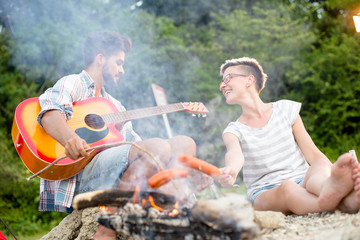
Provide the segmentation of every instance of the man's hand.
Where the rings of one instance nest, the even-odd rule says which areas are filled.
[[[70,158],[74,160],[75,160],[81,157],[86,157],[90,154],[84,149],[90,148],[89,147],[85,140],[76,135],[76,136],[73,137],[68,139],[65,146],[65,154]]]

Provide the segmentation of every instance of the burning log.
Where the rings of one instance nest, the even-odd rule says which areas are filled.
[[[215,200],[200,200],[190,207],[181,205],[183,207],[177,209],[146,207],[143,205],[131,203],[131,196],[129,202],[121,207],[117,213],[100,212],[96,217],[97,222],[120,233],[134,238],[153,239],[251,239],[255,239],[259,234],[259,228],[254,219],[253,209],[251,205],[244,196],[232,194]],[[111,203],[112,198],[117,202],[124,203],[124,201],[117,201],[115,196],[120,193],[113,194],[112,191],[101,191],[102,199],[108,192],[112,195],[104,198],[108,199],[107,203]],[[164,195],[154,195],[149,193],[148,196],[153,198],[162,208],[164,201],[157,201],[156,198]],[[169,202],[173,202],[176,200],[170,196],[170,201],[165,205],[170,206]],[[96,205],[105,205],[105,203],[97,201]],[[91,199],[99,199],[95,194]],[[171,207],[176,208],[180,205],[175,204]],[[90,205],[89,199],[86,199],[87,205]],[[77,202],[83,201],[78,198]],[[165,195],[168,201],[169,196]],[[126,192],[125,195],[130,193]],[[141,195],[145,194],[140,192]]]
[[[159,205],[166,209],[172,209],[178,200],[174,196],[153,191],[137,191],[135,194],[135,191],[123,191],[115,189],[110,189],[106,190],[101,190],[79,194],[74,197],[73,203],[73,207],[75,210],[79,210],[91,207],[100,206],[115,206],[122,207],[133,200],[134,196],[138,198],[137,201],[132,202],[141,202],[141,199],[145,199],[148,200],[150,196],[154,199],[155,204]],[[190,204],[185,201],[181,201],[183,205]],[[149,205],[144,207],[150,207],[150,203]]]

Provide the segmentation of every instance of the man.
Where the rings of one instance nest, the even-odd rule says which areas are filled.
[[[47,89],[39,98],[41,109],[37,120],[47,133],[65,147],[65,154],[72,159],[89,156],[85,149],[89,148],[87,142],[74,132],[67,123],[73,113],[72,103],[94,97],[103,97],[115,104],[119,111],[124,111],[125,109],[120,102],[116,100],[105,91],[104,86],[117,83],[119,78],[124,72],[123,66],[126,54],[130,51],[132,44],[130,40],[114,32],[102,31],[89,35],[84,46],[84,53],[85,69],[79,74],[75,74],[63,77],[51,88]],[[138,184],[145,186],[146,180],[159,170],[156,165],[147,154],[137,148],[130,145],[121,145],[103,151],[96,155],[88,165],[78,174],[68,179],[60,181],[48,181],[41,179],[39,211],[61,211],[72,212],[71,205],[74,195],[79,193],[103,189],[117,188],[125,190],[133,189]],[[196,155],[196,144],[191,138],[184,136],[178,136],[168,140],[156,138],[141,141],[140,137],[134,131],[130,121],[117,126],[126,141],[131,141],[155,155],[160,161],[163,166],[170,166],[179,154]],[[114,232],[100,226],[95,238],[99,239],[103,236],[114,238]]]

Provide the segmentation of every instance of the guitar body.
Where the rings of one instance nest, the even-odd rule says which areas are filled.
[[[63,146],[45,132],[37,122],[37,116],[41,109],[38,98],[30,98],[20,103],[16,109],[12,129],[12,138],[16,149],[25,166],[33,173],[37,173],[55,160],[65,155],[65,150]],[[73,116],[68,122],[69,126],[81,137],[87,141],[88,145],[92,147],[109,143],[118,142],[124,140],[123,136],[117,131],[114,124],[105,124],[102,120],[100,115],[119,112],[112,102],[104,98],[97,97],[73,103],[74,111]],[[38,177],[49,180],[62,180],[73,176],[80,172],[97,153],[104,149],[97,149],[89,152],[89,157],[79,159],[75,161],[69,158],[65,158],[58,162],[48,170],[40,174]]]

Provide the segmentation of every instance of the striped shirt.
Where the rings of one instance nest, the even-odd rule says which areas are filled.
[[[244,182],[248,189],[247,193],[249,198],[257,191],[264,187],[274,185],[279,186],[284,180],[296,180],[304,177],[309,167],[303,155],[296,142],[292,131],[292,127],[299,115],[301,104],[297,102],[286,100],[281,100],[273,103],[273,112],[271,117],[267,124],[261,128],[252,128],[237,121],[229,123],[223,133],[231,133],[237,136],[239,140],[245,160],[243,168],[243,174]]]
[[[95,83],[84,69],[80,74],[75,74],[66,76],[57,81],[53,87],[46,90],[39,98],[41,109],[37,119],[40,124],[42,116],[49,110],[59,110],[64,116],[67,121],[73,116],[73,102],[87,99],[95,96]],[[75,176],[64,180],[56,181],[51,181],[40,179],[40,198],[39,211],[52,211],[71,212],[72,210],[71,206],[74,195],[76,180],[76,174]],[[127,122],[123,127],[121,131],[125,141],[139,141],[142,139],[133,130],[131,122]],[[119,111],[124,111],[126,110],[122,104],[106,92],[104,88],[101,91],[100,96],[109,100],[116,106]]]

